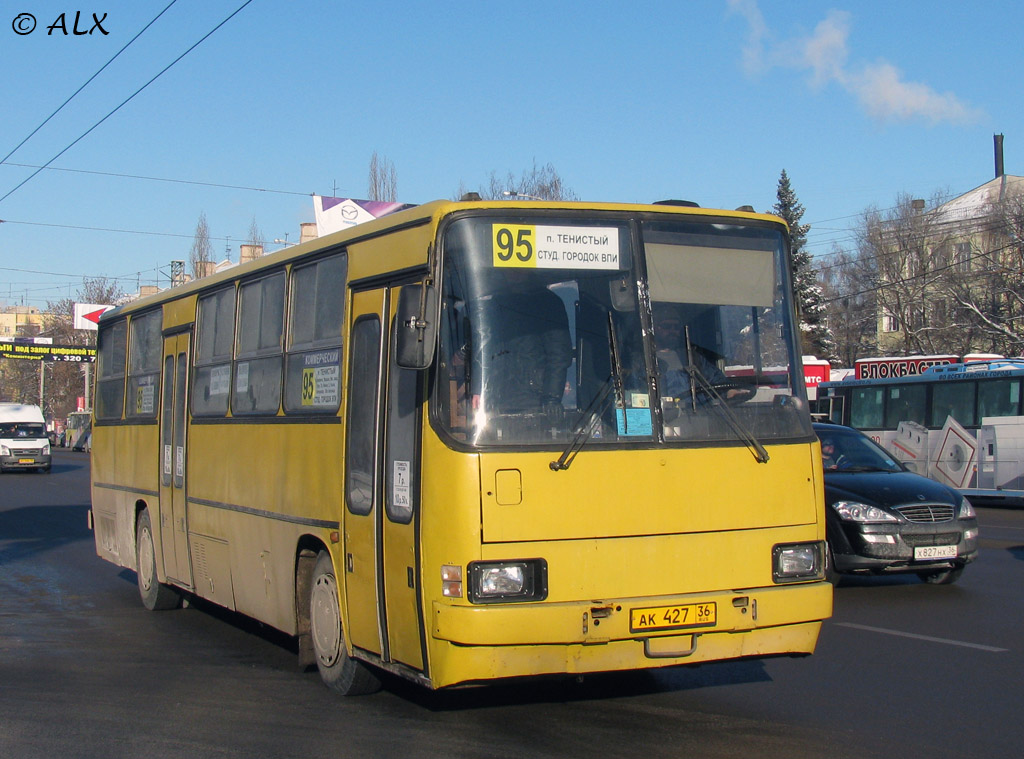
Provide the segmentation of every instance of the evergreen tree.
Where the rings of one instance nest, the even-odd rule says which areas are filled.
[[[806,247],[807,234],[811,226],[800,222],[805,211],[792,189],[787,173],[783,169],[778,183],[776,203],[771,212],[785,220],[790,229],[793,288],[798,311],[801,345],[804,355],[813,355],[833,362],[837,361],[837,346],[826,319],[826,305],[823,291],[817,280],[817,275]]]

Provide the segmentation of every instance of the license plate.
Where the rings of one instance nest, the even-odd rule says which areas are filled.
[[[631,632],[640,632],[666,630],[715,625],[717,620],[717,606],[716,603],[699,603],[630,609],[630,626]]]
[[[957,545],[948,545],[946,546],[924,546],[914,547],[914,559],[935,559],[956,558],[957,554]]]
[[[22,458],[17,462],[20,464],[34,464],[36,460],[29,458]]]

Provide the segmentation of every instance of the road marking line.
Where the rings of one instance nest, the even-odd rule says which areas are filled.
[[[1006,652],[1010,650],[1008,649],[960,641],[929,636],[851,623],[839,622],[835,625],[851,628],[897,636],[975,649],[991,652]]]

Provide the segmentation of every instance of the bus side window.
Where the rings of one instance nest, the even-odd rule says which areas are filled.
[[[192,413],[196,416],[224,416],[227,412],[230,383],[232,348],[234,340],[234,326],[236,291],[232,286],[200,299],[198,310],[198,341],[195,357],[195,365],[192,398]]]
[[[285,362],[284,406],[286,413],[336,413],[341,401],[341,351],[347,265],[347,255],[341,253],[292,270],[289,312],[290,337]]]
[[[883,390],[879,388],[854,388],[851,394],[850,425],[858,429],[878,429],[882,427],[883,413]]]
[[[978,411],[979,421],[985,417],[1006,416],[1020,415],[1021,384],[1019,379],[998,379],[982,381],[978,383]]]
[[[98,348],[96,415],[97,419],[120,419],[122,415],[125,387],[124,389],[127,349],[127,321],[120,321],[110,326],[102,328],[99,333]]]
[[[157,411],[157,400],[162,349],[162,312],[158,310],[132,318],[128,378],[128,391],[126,413],[127,418],[155,418]]]
[[[927,424],[926,413],[926,386],[922,384],[910,384],[887,388],[885,411],[885,429],[896,429],[902,421],[912,421],[922,425]]]
[[[283,338],[285,279],[283,271],[243,284],[239,292],[239,310],[236,361],[234,367],[234,392],[232,396],[232,413],[236,415],[258,414],[276,415],[280,406]]]
[[[928,425],[933,428],[941,428],[945,424],[947,417],[951,417],[962,425],[973,426],[977,424],[975,417],[975,382],[957,382],[945,384],[937,383],[933,384],[932,391],[931,417]]]

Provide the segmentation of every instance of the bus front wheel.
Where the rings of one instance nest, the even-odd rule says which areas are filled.
[[[313,574],[310,595],[310,630],[316,663],[322,679],[328,687],[344,695],[360,695],[374,692],[380,688],[380,681],[364,663],[355,660],[347,655],[341,621],[338,587],[330,554],[322,550],[318,555]]]
[[[138,515],[136,529],[136,553],[138,586],[143,604],[148,611],[176,609],[181,603],[181,595],[169,586],[160,583],[157,578],[156,555],[150,517],[148,509],[143,509]]]

